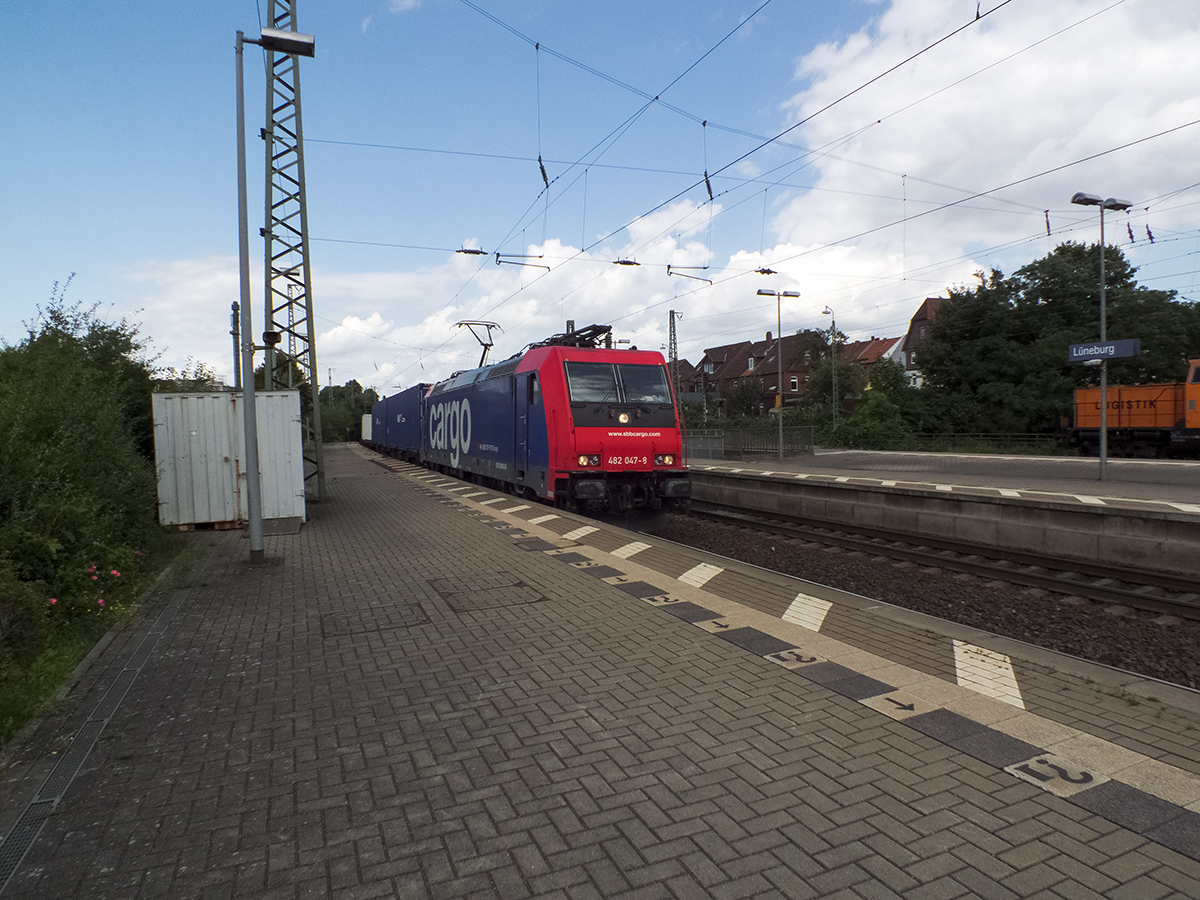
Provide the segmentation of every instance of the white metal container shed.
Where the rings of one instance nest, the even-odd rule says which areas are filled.
[[[242,393],[229,392],[153,394],[153,408],[160,518],[162,525],[186,525],[207,524],[231,526],[247,521],[243,426]],[[256,392],[263,520],[279,519],[305,521],[304,469],[299,394],[295,391]]]

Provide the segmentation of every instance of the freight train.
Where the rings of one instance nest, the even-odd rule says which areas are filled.
[[[1189,372],[1185,382],[1129,386],[1112,385],[1107,388],[1107,455],[1122,457],[1200,457],[1200,359],[1189,360]],[[1083,455],[1099,456],[1101,403],[1100,388],[1090,387],[1076,390],[1073,421],[1066,434],[1068,446],[1077,447]]]
[[[504,362],[459,373],[436,384],[420,384],[375,403],[364,442],[375,450],[460,478],[552,504],[563,509],[602,514],[687,510],[691,486],[683,457],[682,424],[663,357],[659,352],[610,348],[611,326],[595,325],[542,340]]]

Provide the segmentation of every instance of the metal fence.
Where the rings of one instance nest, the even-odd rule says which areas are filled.
[[[688,430],[685,437],[687,459],[732,459],[739,460],[761,456],[778,456],[780,451],[780,434],[778,428]],[[810,453],[813,449],[813,431],[810,426],[783,428],[783,456],[790,457]]]
[[[1074,454],[1078,451],[1066,450],[1054,436],[1023,433],[942,433],[936,434],[876,433],[829,445],[849,449],[894,451],[1050,455]],[[685,436],[687,459],[741,460],[779,455],[779,433],[777,428],[768,426],[763,428],[713,429],[690,429]],[[811,453],[813,449],[813,429],[809,427],[789,427],[783,431],[783,456],[788,457]]]
[[[893,434],[874,434],[861,441],[853,442],[853,448],[877,450],[968,453],[1002,453],[1040,455],[1062,455],[1065,451],[1060,441],[1054,435],[1040,435],[1024,433],[973,433],[913,434],[897,433]]]

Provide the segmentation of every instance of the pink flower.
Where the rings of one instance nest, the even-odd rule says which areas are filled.
[[[98,600],[98,605],[100,606],[104,606],[105,602],[102,598]]]
[[[87,571],[90,573],[95,573],[96,569],[96,565],[92,565]]]
[[[119,577],[120,575],[119,571],[118,571],[114,569],[110,573],[112,576]]]
[[[98,578],[98,576],[94,575],[92,575],[91,580],[96,581]]]
[[[49,603],[51,604],[49,605],[54,605],[58,602],[56,598],[50,598]]]

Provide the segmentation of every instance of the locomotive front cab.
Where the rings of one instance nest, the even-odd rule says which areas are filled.
[[[683,462],[678,417],[665,367],[655,353],[631,355],[631,351],[608,351],[588,358],[563,360],[570,414],[573,451],[565,493],[570,501],[583,503],[590,509],[616,512],[686,506],[691,488]]]

